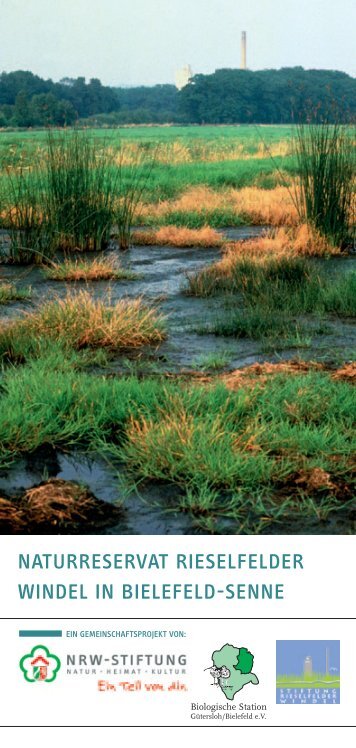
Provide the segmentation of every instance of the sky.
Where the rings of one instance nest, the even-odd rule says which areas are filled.
[[[326,661],[326,649],[329,649],[329,666],[330,674],[334,673],[339,674],[340,670],[340,642],[337,640],[291,640],[289,641],[277,641],[277,675],[289,674],[298,675],[303,674],[304,665],[304,661],[307,656],[312,658],[313,671],[316,673],[324,673]]]
[[[1,43],[0,48],[0,71],[24,69],[53,80],[81,76],[99,78],[106,85],[150,85],[173,82],[176,69],[188,63],[195,73],[212,73],[216,68],[240,66],[240,41],[242,29],[247,31],[247,65],[251,70],[301,65],[305,68],[323,68],[339,70],[356,75],[356,47],[355,43],[356,5],[355,0],[0,0]]]

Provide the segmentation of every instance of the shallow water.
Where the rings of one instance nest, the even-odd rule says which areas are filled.
[[[103,501],[121,506],[123,510],[119,523],[111,524],[102,531],[112,534],[143,534],[147,535],[168,534],[190,534],[194,531],[191,519],[186,515],[169,508],[170,501],[168,492],[152,485],[140,494],[133,492],[126,496],[123,488],[120,488],[120,474],[118,470],[103,460],[90,458],[80,454],[64,454],[48,448],[44,448],[31,455],[17,461],[0,475],[0,495],[18,499],[26,490],[51,478],[57,478],[68,481],[74,481],[86,486],[95,497]],[[87,531],[83,525],[83,532]]]
[[[133,281],[101,281],[90,284],[47,281],[38,267],[0,266],[0,277],[19,286],[31,286],[33,293],[31,301],[0,306],[0,319],[11,319],[42,304],[45,299],[64,297],[69,289],[74,293],[89,287],[94,297],[114,302],[122,298],[142,297],[155,305],[167,317],[168,339],[158,348],[150,348],[125,356],[120,355],[111,362],[105,373],[120,373],[127,370],[133,365],[140,374],[153,376],[164,372],[176,373],[201,367],[204,358],[222,353],[227,362],[225,369],[230,370],[257,362],[286,360],[297,357],[298,351],[294,348],[278,351],[266,351],[260,341],[219,337],[212,335],[199,335],[196,331],[199,326],[213,322],[227,302],[221,298],[200,299],[186,296],[182,293],[188,272],[192,273],[213,262],[222,255],[219,249],[160,247],[133,247],[126,252],[107,250],[124,267],[130,268],[141,277]],[[92,460],[82,455],[64,454],[46,448],[19,460],[0,476],[0,496],[15,498],[21,496],[24,490],[52,477],[83,483],[97,498],[106,502],[123,504],[123,513],[120,521],[99,531],[114,534],[191,534],[198,531],[192,518],[174,509],[178,496],[178,490],[167,485],[155,484],[141,486],[137,493],[126,494],[120,483],[120,469],[101,460]],[[356,343],[356,332],[351,320],[327,319],[328,334],[312,335],[310,347],[300,353],[304,358],[319,359],[333,363],[344,358]],[[267,526],[263,532],[267,534],[346,533],[356,530],[355,519],[346,512],[321,524],[316,518],[305,527],[298,522]],[[328,273],[346,272],[354,267],[356,261],[351,256],[315,261],[317,268],[326,268]],[[233,239],[249,238],[261,232],[261,227],[242,227],[225,232]],[[239,531],[230,520],[219,519],[216,532],[229,533]]]
[[[156,350],[142,350],[129,354],[129,358],[140,359],[144,368],[144,358],[154,363],[156,370],[178,372],[182,369],[196,368],[205,357],[222,354],[227,358],[229,370],[257,362],[287,360],[296,356],[296,348],[285,349],[276,352],[267,350],[260,341],[198,334],[199,328],[215,321],[226,302],[221,296],[204,299],[186,296],[183,292],[187,276],[216,261],[221,255],[220,249],[163,247],[133,247],[124,253],[114,249],[107,253],[123,266],[139,274],[139,279],[132,281],[99,281],[89,284],[83,282],[69,283],[47,280],[38,267],[1,266],[1,278],[15,283],[19,287],[32,286],[32,301],[11,303],[0,307],[0,318],[13,318],[36,307],[46,299],[63,298],[69,290],[74,293],[89,287],[93,296],[113,303],[120,299],[141,297],[149,303],[153,303],[167,319],[168,339]],[[311,346],[303,353],[306,358],[322,358],[337,360],[356,345],[356,328],[349,320],[327,319],[328,335],[311,333]],[[326,269],[328,273],[347,272],[355,267],[355,260],[352,256],[315,261],[316,267]],[[260,234],[264,227],[244,227],[225,230],[236,239],[244,239]],[[111,370],[123,371],[123,355],[111,364]],[[86,256],[93,258],[95,254],[89,252]]]

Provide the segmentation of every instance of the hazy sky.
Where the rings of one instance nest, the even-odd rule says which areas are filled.
[[[240,38],[242,29],[247,31],[248,66],[252,69],[301,65],[306,68],[327,68],[341,70],[356,75],[356,51],[355,46],[356,0],[0,0],[0,70],[28,69],[46,78],[57,80],[65,76],[99,77],[105,84],[148,84],[173,82],[175,69],[189,62],[195,72],[209,73],[220,67],[238,67],[240,63]]]

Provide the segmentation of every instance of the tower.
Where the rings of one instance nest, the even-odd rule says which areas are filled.
[[[192,67],[188,64],[176,71],[175,80],[177,90],[181,90],[188,84],[190,80],[193,76]]]
[[[247,44],[246,37],[246,31],[242,31],[241,40],[241,69],[246,70],[247,68],[247,55],[246,42]]]
[[[312,673],[313,672],[312,665],[312,658],[309,656],[307,656],[304,661],[304,666],[303,671],[304,669],[304,675],[308,675]]]

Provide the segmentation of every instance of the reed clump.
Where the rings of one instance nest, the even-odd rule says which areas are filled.
[[[355,138],[348,127],[337,122],[327,123],[314,122],[297,125],[294,147],[298,165],[299,189],[296,195],[297,206],[301,219],[309,223],[332,243],[342,248],[346,247],[351,241],[351,226],[355,219],[355,195],[356,157]]]
[[[70,132],[54,133],[49,131],[45,149],[31,165],[8,169],[5,180],[0,180],[1,223],[7,228],[8,235],[2,243],[3,260],[22,264],[50,262],[58,249],[69,251],[104,250],[110,242],[112,230],[115,225],[120,249],[126,249],[130,244],[132,222],[139,209],[154,162],[154,155],[143,152],[128,166],[125,161],[126,146],[120,146],[116,157],[106,144],[101,145],[87,132],[75,130]]]
[[[101,250],[108,244],[112,222],[114,200],[116,191],[117,174],[112,168],[110,156],[105,148],[99,149],[97,143],[86,133],[75,130],[70,133],[54,134],[50,132],[48,136],[48,144],[45,162],[46,177],[48,193],[47,208],[51,230],[51,238],[55,245],[66,249]]]

